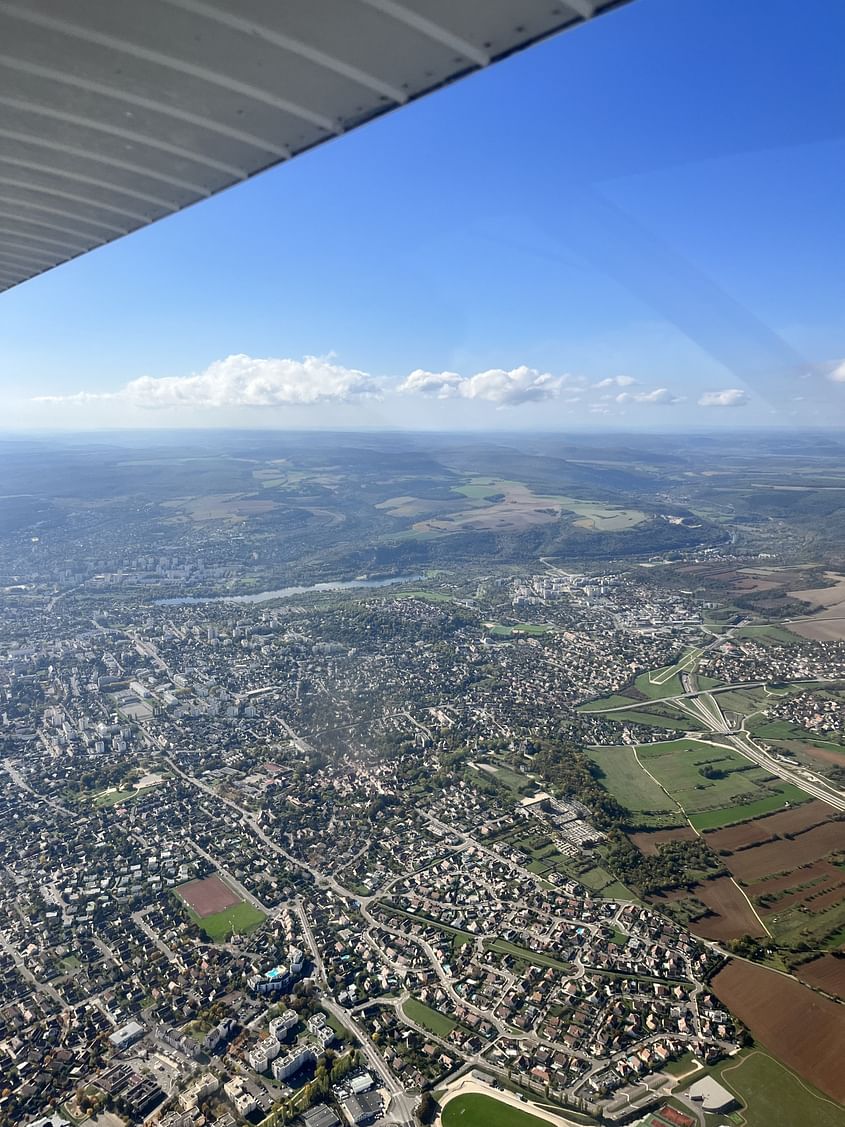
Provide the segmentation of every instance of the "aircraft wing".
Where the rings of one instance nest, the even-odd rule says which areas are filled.
[[[605,12],[625,0],[69,0],[0,0],[0,291],[218,192],[546,37]]]

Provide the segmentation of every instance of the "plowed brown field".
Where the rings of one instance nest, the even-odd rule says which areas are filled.
[[[749,1029],[755,1038],[788,1066],[833,1099],[845,1102],[845,1069],[842,1064],[842,1046],[845,1042],[845,1007],[819,995],[795,980],[755,964],[733,960],[713,978],[712,991]]]
[[[832,995],[845,999],[845,957],[837,957],[832,954],[826,954],[796,969],[795,973],[798,978],[812,986],[819,988]]]
[[[797,807],[748,822],[705,834],[706,843],[716,851],[725,850],[736,851],[786,833],[795,834],[826,821],[831,816],[831,808],[823,802],[814,801]]]
[[[708,907],[713,914],[705,916],[690,923],[689,927],[694,934],[710,939],[723,940],[740,937],[744,935],[762,936],[766,933],[742,893],[728,877],[721,877],[713,880],[702,882],[693,887],[692,892],[696,898]]]
[[[827,821],[791,839],[777,840],[734,853],[722,860],[734,876],[743,881],[753,881],[770,874],[792,871],[801,866],[820,859],[835,850],[845,849],[845,822]]]

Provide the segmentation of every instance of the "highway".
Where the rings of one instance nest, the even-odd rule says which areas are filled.
[[[745,719],[739,729],[733,727],[716,699],[719,694],[750,688],[765,688],[769,682],[758,680],[700,690],[690,690],[682,693],[624,705],[592,710],[588,715],[612,715],[617,712],[647,711],[650,704],[673,704],[704,725],[706,730],[687,737],[691,739],[706,739],[715,735],[721,742],[775,776],[798,787],[811,796],[829,805],[839,812],[845,811],[845,792],[833,783],[802,767],[794,767],[755,742],[745,728]],[[793,685],[816,684],[824,680],[834,681],[839,679],[799,678],[784,683]],[[682,674],[686,685],[686,675]]]

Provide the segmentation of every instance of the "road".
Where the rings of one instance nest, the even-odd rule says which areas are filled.
[[[689,738],[694,739],[715,735],[740,754],[775,776],[798,787],[806,793],[841,812],[845,811],[845,790],[804,768],[794,768],[757,744],[745,729],[745,719],[739,730],[732,726],[716,699],[719,694],[749,688],[766,688],[767,681],[751,681],[702,690],[690,691],[660,698],[653,703],[674,704],[705,725],[705,731]],[[639,708],[647,710],[650,700],[637,703],[595,710],[587,715],[607,715]],[[824,680],[834,681],[839,679],[803,678],[784,682],[789,685],[816,684]]]

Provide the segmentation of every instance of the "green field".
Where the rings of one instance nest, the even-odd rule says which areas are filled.
[[[513,957],[528,964],[553,968],[566,972],[571,970],[570,965],[545,953],[539,953],[501,939],[494,940],[485,942],[485,949]]]
[[[695,828],[702,831],[752,819],[781,809],[788,803],[795,805],[807,801],[809,797],[796,786],[773,779],[764,769],[755,766],[732,749],[700,740],[679,739],[637,746],[638,764],[634,747],[590,748],[587,755],[602,771],[602,783],[624,806],[658,825],[683,825],[683,818],[675,803],[680,804]],[[708,779],[700,772],[709,768],[722,772],[725,777]]]
[[[638,753],[643,764],[659,781],[688,814],[739,804],[751,804],[758,800],[771,797],[767,789],[760,790],[770,776],[761,768],[755,766],[732,749],[707,742],[684,739],[639,746]],[[725,774],[723,778],[705,778],[700,771],[710,768]],[[753,815],[743,814],[741,820]],[[771,790],[779,789],[775,783]]]
[[[474,500],[485,500],[503,493],[512,488],[524,488],[523,484],[516,481],[486,477],[476,477],[464,485],[451,487],[452,491]]]
[[[455,600],[455,596],[439,592],[414,589],[397,593],[396,598],[403,599],[415,599],[432,603],[449,603]]]
[[[693,731],[702,730],[701,722],[691,716],[677,717],[668,712],[664,714],[656,711],[641,711],[633,709],[608,713],[606,719],[624,723],[631,723],[682,731]]]
[[[761,1050],[755,1048],[739,1061],[729,1060],[711,1070],[716,1079],[735,1094],[746,1106],[740,1114],[744,1127],[841,1127],[845,1122],[845,1112],[830,1100],[813,1090],[777,1061]]]
[[[751,803],[723,808],[690,815],[689,820],[698,831],[711,830],[754,819],[783,809],[786,804],[798,805],[809,800],[809,796],[797,787],[786,782],[770,788],[777,792]]]
[[[248,934],[257,928],[266,918],[264,913],[243,901],[220,912],[201,917],[189,908],[189,914],[193,920],[212,942],[224,942],[233,934]]]
[[[576,711],[581,712],[591,712],[602,711],[618,707],[623,707],[637,708],[640,703],[632,698],[626,696],[613,694],[608,696],[585,702],[577,706]]]
[[[612,748],[590,748],[587,753],[589,757],[601,770],[604,776],[601,780],[604,787],[629,809],[636,812],[652,812],[668,816],[677,815],[676,805],[646,773],[637,762],[633,747],[616,747]]]
[[[102,792],[94,796],[93,801],[94,805],[100,807],[106,807],[119,804],[134,798],[137,792],[133,789],[126,790],[119,789],[115,790]]]
[[[442,1127],[548,1127],[547,1121],[520,1109],[490,1097],[476,1093],[466,1093],[457,1096],[449,1101],[444,1107],[441,1117]]]
[[[760,641],[765,644],[772,643],[794,644],[803,641],[801,637],[793,633],[783,626],[772,624],[762,624],[758,626],[747,625],[734,632],[734,637]]]
[[[513,625],[509,625],[497,624],[489,628],[491,635],[499,637],[509,637],[515,634],[534,635],[542,635],[553,631],[555,627],[545,624],[518,623]]]
[[[643,765],[687,812],[711,809],[725,805],[742,796],[754,794],[757,788],[753,779],[755,774],[762,778],[764,774],[761,769],[752,767],[748,771],[749,762],[731,749],[707,743],[682,739],[638,746],[638,754]],[[725,778],[709,779],[702,776],[701,769],[709,766],[725,773]]]
[[[447,1039],[449,1035],[457,1025],[457,1021],[440,1012],[435,1010],[414,998],[410,998],[402,1004],[402,1009],[408,1018],[412,1021],[443,1039]]]

